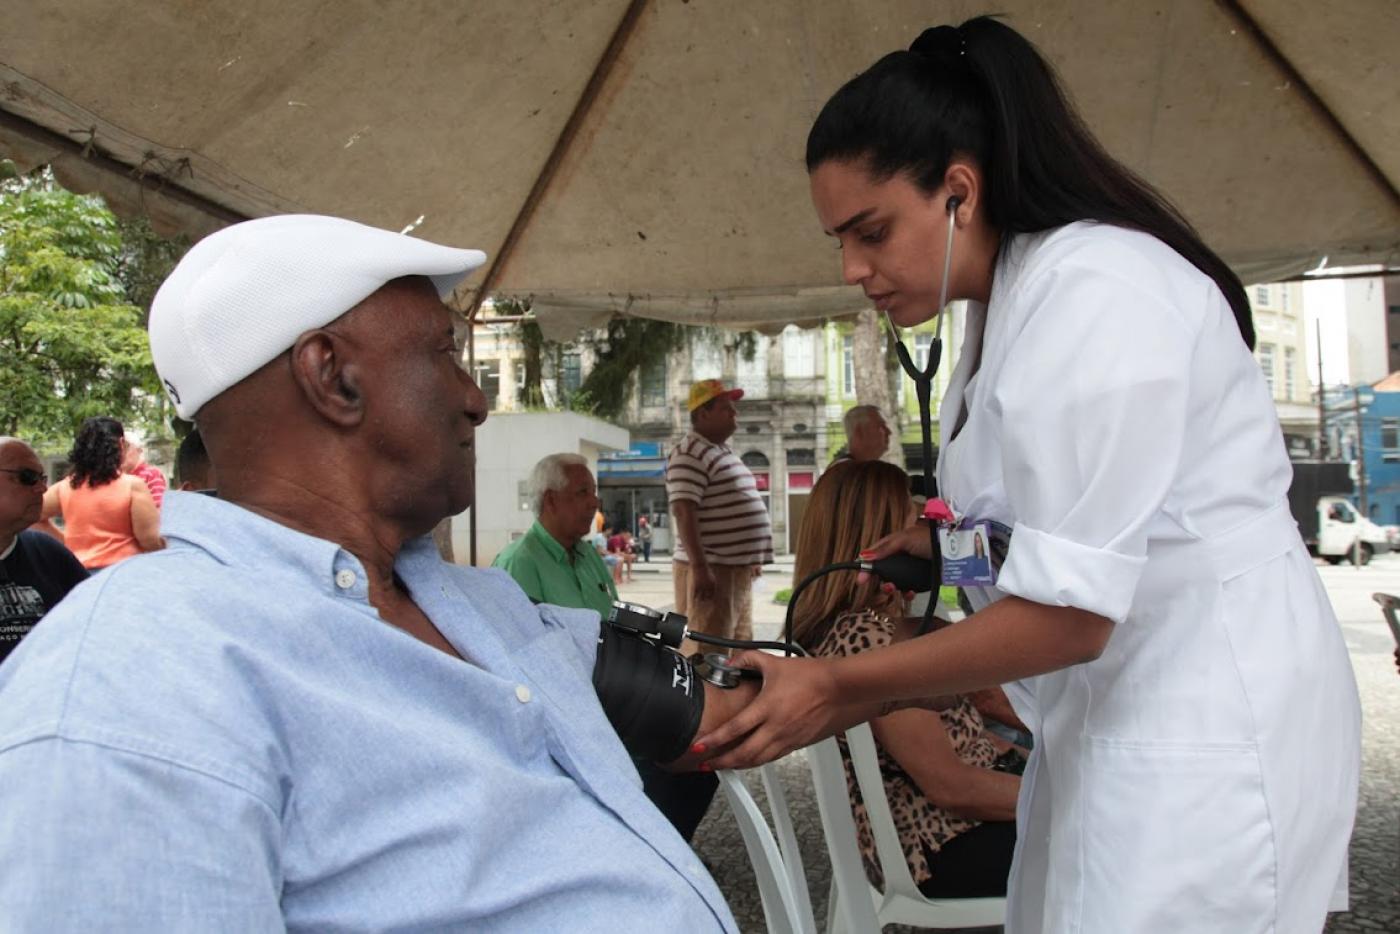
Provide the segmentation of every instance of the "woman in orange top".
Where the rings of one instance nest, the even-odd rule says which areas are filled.
[[[126,445],[122,424],[109,416],[86,419],[79,431],[69,455],[71,473],[45,492],[42,517],[63,516],[67,546],[88,570],[97,570],[144,551],[152,551],[163,547],[157,508],[145,483],[138,477],[121,473],[121,464]]]

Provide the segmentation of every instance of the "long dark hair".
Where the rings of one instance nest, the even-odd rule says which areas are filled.
[[[95,488],[116,480],[121,475],[121,442],[124,436],[124,428],[119,421],[110,417],[100,416],[86,419],[80,428],[68,456],[71,467],[69,478],[72,486],[77,489],[86,483]]]
[[[818,115],[807,140],[806,161],[809,172],[829,160],[863,161],[878,181],[904,172],[928,195],[939,189],[953,154],[968,154],[983,171],[988,221],[1002,235],[1041,231],[1086,219],[1146,232],[1164,242],[1215,282],[1233,310],[1241,335],[1252,350],[1255,337],[1247,295],[1238,277],[1204,242],[1180,212],[1146,182],[1110,156],[1096,140],[1069,101],[1054,70],[1027,39],[992,17],[980,16],[955,27],[941,26],[925,30],[907,51],[890,53],[838,90]]]

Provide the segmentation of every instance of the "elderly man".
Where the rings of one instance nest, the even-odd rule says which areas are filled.
[[[611,641],[594,612],[533,605],[507,574],[445,564],[428,534],[439,521],[472,505],[475,430],[486,417],[486,398],[461,367],[445,296],[485,257],[333,218],[287,215],[237,224],[196,243],[161,288],[150,317],[152,357],[180,416],[195,419],[218,472],[219,498],[171,492],[163,520],[168,549],[121,564],[73,592],[0,668],[0,852],[17,855],[0,875],[0,918],[20,930],[734,930],[732,918],[700,862],[646,798],[594,682]],[[682,698],[688,726],[725,720],[746,695],[709,690]],[[683,752],[695,731],[660,736],[658,743]],[[672,666],[689,680],[695,673],[674,653],[667,655],[665,698]]]
[[[752,640],[751,582],[773,558],[770,519],[751,472],[725,443],[737,430],[737,403],[744,391],[726,389],[719,380],[700,380],[691,387],[688,404],[692,429],[670,452],[666,470],[666,487],[677,530],[673,572],[676,611],[688,616],[692,630],[728,638]]]
[[[28,529],[40,519],[43,495],[47,487],[42,465],[30,446],[14,438],[0,436],[0,661],[4,661],[41,618],[59,602],[76,585],[87,578],[87,571],[66,547],[50,535]]]
[[[505,547],[492,564],[510,574],[533,601],[567,607],[592,609],[606,617],[618,596],[611,573],[593,543],[591,531],[598,504],[596,483],[585,458],[576,454],[561,453],[545,456],[532,470],[526,484],[527,495],[538,518],[525,535]],[[704,817],[718,784],[714,775],[706,773],[670,773],[643,759],[636,762],[647,795],[688,842]]]
[[[610,572],[588,539],[598,504],[597,487],[585,457],[564,453],[548,455],[535,465],[527,481],[527,494],[537,519],[523,537],[511,543],[497,555],[493,566],[507,571],[534,602],[594,610],[606,617],[617,594]]]
[[[892,433],[878,407],[871,405],[857,405],[843,415],[843,425],[847,439],[847,447],[845,453],[836,457],[833,462],[847,459],[859,462],[879,460],[887,451]]]

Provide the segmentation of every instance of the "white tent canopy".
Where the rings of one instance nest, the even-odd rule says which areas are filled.
[[[497,295],[533,296],[542,319],[562,332],[621,312],[687,322],[763,328],[849,312],[864,304],[858,292],[841,286],[837,258],[811,213],[802,161],[806,131],[825,98],[849,76],[932,25],[983,13],[983,3],[820,0],[481,0],[468,4],[412,0],[257,0],[112,4],[96,0],[27,0],[8,11],[0,45],[0,152],[25,168],[50,162],[66,185],[104,193],[118,210],[144,210],[161,226],[200,234],[240,217],[291,211],[332,213],[492,254],[487,273],[457,297],[472,308],[482,285]],[[995,5],[1054,60],[1092,127],[1113,152],[1164,190],[1248,281],[1283,278],[1317,266],[1400,262],[1400,86],[1392,65],[1400,40],[1400,5],[1391,0],[1145,0],[1108,4],[1083,0],[1009,0]]]

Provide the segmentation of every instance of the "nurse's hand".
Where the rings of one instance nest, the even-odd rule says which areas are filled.
[[[841,704],[831,659],[782,658],[754,651],[733,655],[729,664],[763,673],[762,687],[757,697],[736,715],[710,734],[698,738],[697,744],[709,750],[721,750],[738,741],[738,745],[705,763],[708,769],[740,769],[758,766],[825,738],[863,719],[860,711],[848,710]]]
[[[861,560],[878,560],[896,554],[905,553],[926,559],[932,559],[932,545],[927,524],[917,523],[912,526],[882,538],[869,548],[862,550],[859,555]],[[858,582],[864,584],[871,576],[862,570],[857,576]],[[884,589],[888,592],[893,592],[892,585],[885,584]]]
[[[932,559],[932,546],[929,527],[925,524],[919,523],[882,538],[870,547],[861,551],[859,556],[863,559],[878,560],[899,553],[905,553],[926,559]]]

